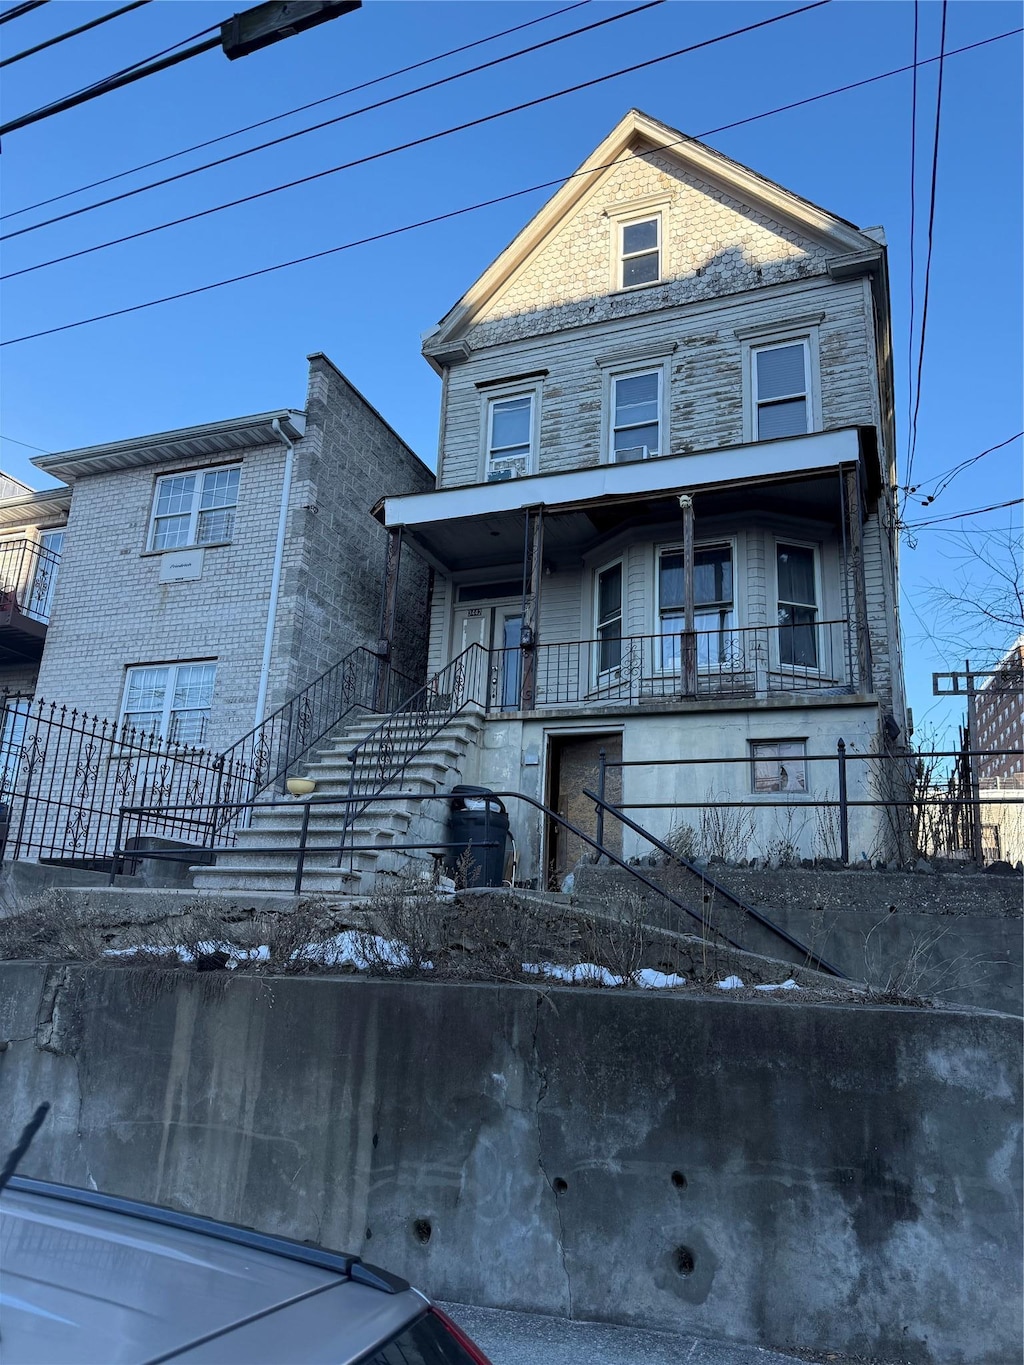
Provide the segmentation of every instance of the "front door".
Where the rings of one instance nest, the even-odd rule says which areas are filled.
[[[506,710],[518,710],[522,678],[521,629],[523,620],[521,606],[510,604],[484,604],[457,607],[454,614],[451,657],[455,657],[475,643],[491,652],[489,701],[490,707]]]

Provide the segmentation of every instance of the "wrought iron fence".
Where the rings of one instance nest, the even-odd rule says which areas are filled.
[[[15,606],[23,615],[46,625],[49,619],[54,586],[60,562],[60,555],[37,541],[23,537],[0,543],[0,610]]]
[[[113,845],[120,808],[126,804],[145,804],[152,812],[142,833],[201,843],[208,839],[207,815],[194,810],[205,800],[215,799],[222,771],[219,757],[207,750],[164,740],[158,735],[41,700],[11,702],[0,708],[5,720],[0,755],[0,827],[6,826],[5,858],[41,859],[85,866],[105,865]]]
[[[836,620],[806,624],[745,627],[723,626],[714,630],[623,636],[607,633],[597,639],[543,643],[527,650],[515,648],[496,651],[492,671],[491,706],[500,710],[584,703],[619,702],[637,703],[684,698],[752,697],[777,693],[854,693],[858,687],[857,667],[848,621]]]

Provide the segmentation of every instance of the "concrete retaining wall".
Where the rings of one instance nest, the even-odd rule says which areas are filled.
[[[55,1106],[22,1166],[22,1171],[172,1204],[362,1252],[443,1298],[715,1335],[784,1347],[831,1348],[929,1365],[1002,1365],[1019,1357],[1020,1025],[1005,1016],[688,998],[631,992],[421,984],[360,979],[271,979],[9,963],[0,965],[1,1151],[42,1098]]]

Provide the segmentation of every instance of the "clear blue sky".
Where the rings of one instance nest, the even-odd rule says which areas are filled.
[[[307,352],[324,350],[431,465],[435,460],[439,382],[419,354],[419,340],[548,197],[549,191],[195,298],[3,349],[2,468],[41,486],[24,444],[58,450],[302,402]],[[4,288],[3,336],[14,337],[373,234],[571,172],[631,105],[692,135],[910,62],[913,5],[835,1],[821,9],[354,170],[7,282]],[[947,60],[945,76],[928,339],[914,477],[924,481],[1021,429],[1021,44],[1018,36]],[[213,52],[3,139],[4,213],[561,8],[559,4],[367,2],[362,10],[233,63]],[[4,243],[6,272],[376,151],[796,7],[783,4],[674,2],[212,171]],[[901,450],[908,432],[910,73],[707,138],[721,151],[861,226],[884,225],[889,241]],[[3,118],[12,118],[225,19],[240,4],[159,0],[3,71]],[[931,704],[931,670],[955,666],[957,654],[936,642],[937,622],[927,585],[952,578],[950,525],[924,529],[901,551],[908,674],[916,717],[955,723],[959,709]],[[350,109],[631,7],[596,2],[480,48],[110,187],[116,191]],[[925,512],[908,508],[907,517],[954,513],[1022,495],[1020,441],[974,465]],[[108,6],[55,0],[0,29],[4,57],[95,16]],[[948,7],[948,49],[1021,26],[1021,5],[959,0]],[[920,307],[937,66],[919,72],[918,303]],[[922,56],[938,53],[941,5],[920,5]],[[1020,527],[1020,507],[973,518],[971,529]],[[43,210],[4,220],[7,231],[50,215]],[[55,204],[53,212],[91,201],[97,192]],[[976,648],[1004,643],[979,631]]]

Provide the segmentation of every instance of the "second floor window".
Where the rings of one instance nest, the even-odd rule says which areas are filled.
[[[490,400],[488,407],[486,467],[485,476],[488,482],[498,481],[527,476],[531,471],[534,416],[534,395],[529,393]]]
[[[157,480],[152,517],[149,545],[150,550],[176,549],[186,546],[220,543],[232,539],[238,494],[240,466],[168,475]]]
[[[700,667],[717,666],[727,660],[732,639],[733,618],[733,591],[732,548],[728,543],[697,548],[694,553],[694,628],[697,633],[697,662]],[[661,551],[658,563],[658,605],[661,640],[661,668],[667,671],[677,671],[680,667],[681,634],[684,629],[685,577],[683,551],[673,548]]]
[[[810,430],[809,409],[809,381],[808,346],[806,341],[799,340],[785,344],[761,347],[752,351],[754,405],[755,411],[754,440],[760,440],[804,434]]]
[[[216,665],[208,662],[135,666],[128,668],[121,724],[144,734],[152,734],[176,743],[198,745],[205,741],[211,711]]]
[[[632,462],[659,455],[660,451],[660,428],[662,371],[658,369],[637,373],[612,376],[611,385],[612,419],[610,460],[614,463]]]
[[[621,224],[621,288],[627,288],[658,281],[661,275],[660,258],[660,216],[656,215],[642,220]]]
[[[782,666],[816,669],[818,665],[818,631],[817,578],[814,549],[810,547],[779,543],[776,550],[777,566],[779,643],[779,661]]]

